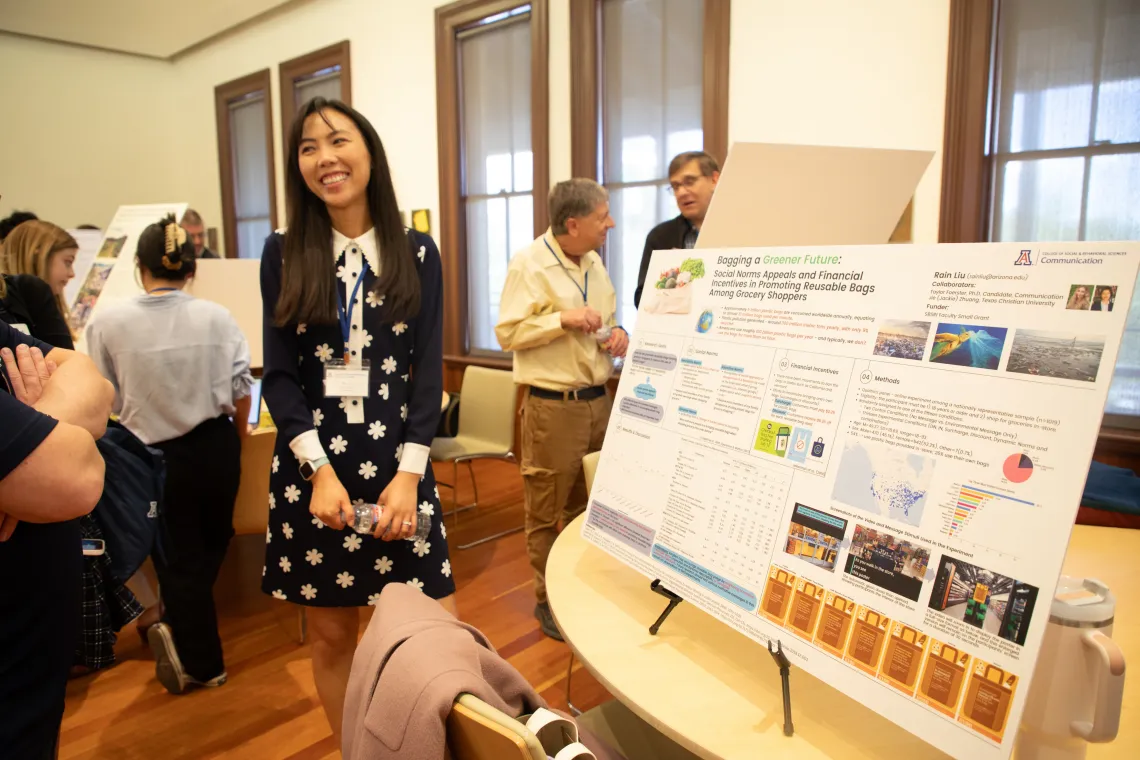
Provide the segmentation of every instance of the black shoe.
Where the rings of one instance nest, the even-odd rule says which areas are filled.
[[[542,632],[549,637],[561,642],[564,640],[556,624],[548,602],[540,602],[535,607],[534,614],[540,625]]]

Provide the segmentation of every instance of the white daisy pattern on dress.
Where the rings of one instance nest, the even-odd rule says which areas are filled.
[[[337,268],[337,278],[339,279],[347,285],[352,285],[355,279],[348,271],[345,265],[339,265]]]
[[[294,529],[287,522],[282,524],[282,531],[285,536],[287,540],[292,540],[294,533]]]
[[[378,395],[385,400],[388,400],[390,394],[389,387],[387,383],[382,383],[379,387],[378,391]]]
[[[311,600],[317,596],[318,590],[310,584],[305,584],[300,591],[301,595],[307,600]]]
[[[287,598],[285,593],[281,589],[277,589],[272,592],[272,597],[279,600],[286,600]]]
[[[374,440],[378,440],[384,437],[387,429],[385,425],[378,421],[375,421],[370,424],[368,433]]]
[[[408,407],[406,403],[401,406],[401,418],[403,421],[407,421],[408,411]]]
[[[434,515],[434,505],[428,501],[423,501],[419,506],[419,512],[422,514],[430,517],[430,516]]]
[[[326,342],[317,347],[314,354],[323,364],[333,357],[333,350]]]
[[[324,419],[324,413],[319,409],[315,409],[317,410],[312,410],[313,421],[314,427],[320,427],[322,422]]]
[[[346,589],[352,586],[355,580],[354,576],[347,572],[340,572],[337,577],[337,584]]]
[[[269,495],[269,507],[271,511],[276,508],[276,498],[274,493],[270,492]]]
[[[441,523],[440,525],[442,536],[445,540],[447,536],[446,524],[442,522]]]
[[[369,595],[368,605],[374,607],[378,606],[380,599],[381,594],[377,593]]]
[[[374,568],[382,575],[383,575],[391,571],[393,567],[393,561],[386,556],[383,556],[376,560]]]
[[[400,443],[397,447],[395,454],[395,458],[399,461],[402,457],[403,450],[404,444]]]
[[[284,496],[289,503],[295,503],[299,501],[301,496],[300,490],[295,485],[291,484],[285,488]]]
[[[426,253],[426,246],[420,246],[417,256],[422,263],[425,259]]]
[[[330,448],[333,453],[338,455],[342,454],[347,450],[348,444],[343,436],[338,435],[330,441]]]
[[[381,295],[377,296],[374,292],[369,291],[366,297],[366,302],[372,309],[384,305],[385,296]]]
[[[283,572],[288,573],[290,572],[292,567],[291,562],[286,556],[282,556],[280,559],[279,565],[283,571]]]
[[[423,557],[430,553],[431,546],[430,542],[417,540],[414,544],[413,550],[416,555],[422,558]]]
[[[267,545],[271,543],[272,535],[271,529],[267,529],[266,538],[266,543]]]
[[[422,591],[424,587],[424,583],[417,578],[413,577],[411,580],[407,581],[407,585]]]
[[[446,577],[451,577],[451,565],[450,560],[445,560],[443,563],[441,573]]]
[[[373,337],[367,330],[363,331],[362,339],[364,347],[369,347],[372,345]]]
[[[306,552],[306,560],[314,567],[323,561],[323,555],[318,549],[312,549]]]
[[[363,542],[361,537],[357,534],[353,533],[350,534],[344,539],[343,546],[349,553],[356,551],[360,548]]]
[[[382,369],[386,374],[390,375],[396,372],[397,366],[396,359],[392,356],[388,356],[382,363]]]
[[[374,478],[378,470],[377,466],[375,465],[370,460],[361,464],[358,473],[361,476],[366,480]]]
[[[410,374],[405,374],[401,376],[402,380],[406,383],[408,382],[410,378]]]
[[[299,336],[305,334],[307,330],[307,324],[303,323],[299,323],[296,328],[296,334]]]
[[[278,473],[280,464],[280,460],[278,455],[275,455],[272,461],[272,471],[274,474]]]
[[[323,522],[317,517],[313,516],[311,521],[313,525],[317,527],[317,529],[322,529],[325,527]]]
[[[397,322],[392,326],[392,330],[394,334],[398,336],[403,334],[407,329],[407,324],[403,322]]]

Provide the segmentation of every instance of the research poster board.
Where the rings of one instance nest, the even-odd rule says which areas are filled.
[[[103,239],[103,233],[98,230],[72,229],[67,231],[75,239],[79,246],[73,266],[75,276],[64,289],[64,300],[66,304],[74,304],[81,288],[86,281],[89,272],[95,260]]]
[[[796,665],[958,759],[997,760],[1011,753],[1101,420],[1140,263],[1140,243],[1036,243],[689,250],[655,252],[583,526],[584,538],[762,644],[777,638]]]
[[[120,206],[104,232],[93,262],[91,262],[71,304],[71,320],[73,329],[82,337],[87,323],[92,319],[99,300],[110,301],[132,296],[142,291],[136,282],[133,264],[137,249],[138,237],[146,227],[161,220],[166,214],[172,214],[179,220],[187,207],[188,203],[160,203],[154,204]],[[122,267],[115,265],[123,261]]]

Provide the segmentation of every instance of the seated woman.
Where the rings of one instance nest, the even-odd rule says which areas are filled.
[[[48,222],[34,220],[24,222],[15,228],[5,241],[2,262],[5,273],[0,281],[0,318],[16,329],[56,348],[73,350],[73,339],[62,295],[67,284],[74,276],[73,265],[79,244],[66,231]],[[110,558],[105,554],[83,557],[83,614],[82,637],[76,648],[72,670],[73,677],[107,667],[115,663],[114,647],[117,632],[130,621],[139,618],[144,611],[131,591],[113,578]],[[78,518],[79,531],[83,539],[103,540],[104,536],[93,513]]]
[[[194,249],[172,215],[142,231],[137,247],[137,267],[145,294],[100,310],[100,318],[86,328],[87,348],[96,365],[116,390],[114,407],[122,424],[143,442],[165,453],[166,471],[161,531],[164,551],[153,556],[164,605],[162,621],[149,628],[148,639],[156,658],[156,676],[167,690],[177,695],[194,686],[221,686],[227,679],[212,590],[233,532],[232,517],[240,476],[241,437],[247,435],[252,381],[249,345],[230,313],[220,305],[196,299],[183,290],[196,268]]]

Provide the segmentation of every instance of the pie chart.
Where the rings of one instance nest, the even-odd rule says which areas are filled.
[[[1031,477],[1033,470],[1033,462],[1026,454],[1015,454],[1008,457],[1003,464],[1003,473],[1006,479],[1013,483],[1023,483]]]

